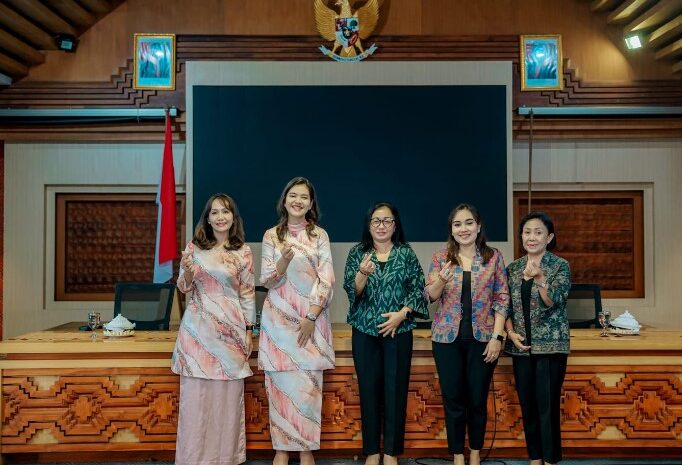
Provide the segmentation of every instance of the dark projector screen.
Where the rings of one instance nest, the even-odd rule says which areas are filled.
[[[260,242],[265,230],[276,223],[276,203],[285,184],[295,176],[308,177],[315,187],[321,212],[320,225],[326,229],[332,242],[356,242],[360,240],[366,210],[377,201],[388,201],[396,205],[402,218],[407,240],[413,242],[444,242],[448,236],[447,214],[460,202],[472,203],[480,210],[488,240],[507,241],[507,139],[505,86],[193,86],[193,213],[195,225],[208,197],[217,192],[225,192],[236,200],[243,218],[248,242]]]

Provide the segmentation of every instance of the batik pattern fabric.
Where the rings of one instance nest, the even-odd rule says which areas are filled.
[[[284,239],[292,248],[294,255],[283,275],[277,273],[276,264],[281,257],[282,244],[277,237],[276,229],[272,228],[265,233],[262,246],[261,283],[269,289],[263,307],[259,340],[259,368],[265,371],[319,370],[330,369],[335,367],[335,356],[332,344],[331,323],[327,308],[333,296],[334,276],[329,238],[323,228],[315,227],[313,236],[308,236],[305,223],[296,225],[289,225]],[[318,305],[323,309],[317,318],[313,335],[303,347],[299,347],[297,340],[301,320],[310,312],[311,305]]]
[[[407,318],[401,323],[396,332],[400,334],[413,330],[416,326],[415,318],[429,319],[427,301],[424,292],[424,275],[423,270],[413,249],[408,245],[395,244],[390,251],[387,261],[382,269],[373,250],[365,251],[361,243],[351,248],[347,258],[344,275],[344,285],[350,304],[347,321],[352,326],[363,333],[374,336],[379,336],[378,325],[388,320],[380,315],[389,312],[396,312],[407,306],[412,310]],[[365,287],[359,296],[355,296],[355,279],[361,262],[366,254],[370,255],[376,269],[367,279]]]
[[[178,289],[187,295],[187,304],[180,326],[172,360],[172,372],[183,376],[219,380],[231,380],[242,379],[252,375],[248,360],[246,325],[253,325],[256,319],[253,262],[251,249],[246,244],[237,250],[226,250],[222,247],[204,250],[190,242],[184,250],[192,256],[194,270],[192,282],[187,282],[184,270],[181,266],[177,283]]]
[[[320,449],[323,370],[301,370],[299,371],[265,371],[265,384],[269,405],[270,433],[274,450],[295,451],[308,451]]]
[[[474,338],[481,342],[488,342],[493,334],[495,314],[500,314],[506,318],[510,299],[504,260],[501,253],[496,249],[488,262],[484,263],[480,252],[477,248],[471,267],[472,317],[472,326]],[[463,279],[463,268],[455,264],[453,279],[449,280],[445,285],[434,314],[432,326],[432,341],[442,343],[449,343],[454,341],[458,335],[460,322],[462,318],[462,308],[461,299]],[[433,254],[428,275],[427,286],[439,279],[439,273],[448,261],[447,256],[447,249],[442,249]]]
[[[566,310],[566,304],[571,284],[570,267],[566,260],[546,250],[540,262],[540,267],[546,279],[547,291],[549,297],[554,305],[546,306],[539,293],[539,289],[534,281],[532,286],[530,301],[531,354],[570,353],[570,340],[569,325]],[[526,338],[521,291],[521,287],[523,280],[523,271],[526,266],[528,257],[524,256],[516,260],[509,265],[507,271],[511,297],[511,304],[509,310],[509,315],[512,319],[514,331]],[[528,356],[530,352],[521,352],[508,339],[506,349],[509,354]]]

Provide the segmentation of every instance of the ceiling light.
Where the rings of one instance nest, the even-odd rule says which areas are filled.
[[[642,43],[640,37],[637,35],[633,35],[631,36],[625,37],[625,41],[626,47],[630,50],[638,49],[642,47]]]

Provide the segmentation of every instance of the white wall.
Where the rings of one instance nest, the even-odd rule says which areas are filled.
[[[72,321],[84,321],[87,311],[100,310],[105,318],[113,314],[113,302],[54,302],[48,290],[53,288],[54,267],[47,264],[54,263],[54,200],[54,192],[156,192],[159,180],[164,144],[34,144],[6,143],[5,149],[4,287],[3,324],[3,337],[10,337]],[[184,144],[175,144],[174,149],[174,162],[176,169],[176,185],[184,178],[185,150]]]
[[[48,267],[54,244],[52,219],[54,204],[49,200],[51,192],[155,192],[160,171],[162,144],[31,144],[8,143],[5,147],[4,338],[81,319],[89,309],[97,309],[110,316],[113,304],[105,302],[50,302],[47,283],[54,279],[53,270]],[[682,140],[671,141],[543,142],[534,144],[534,179],[542,189],[624,189],[641,188],[645,190],[645,277],[646,299],[606,300],[604,305],[618,313],[627,307],[645,323],[661,327],[682,328],[682,316],[676,290],[682,288],[682,217]],[[331,310],[334,322],[344,321],[348,304],[340,284],[346,255],[351,244],[335,243],[333,249],[337,279],[336,294]],[[524,190],[527,174],[527,143],[515,142],[513,148],[513,178],[516,188]],[[184,144],[175,144],[174,151],[178,191],[183,191],[185,154]],[[413,244],[425,269],[432,253],[440,244]],[[507,260],[511,259],[511,243],[498,244]],[[261,244],[251,244],[258,258]]]
[[[671,328],[682,328],[682,315],[678,292],[682,287],[682,140],[660,141],[620,141],[536,142],[533,146],[533,180],[537,189],[554,190],[644,189],[645,299],[609,299],[603,301],[603,306],[612,310],[614,317],[626,309],[642,322],[653,326]],[[515,190],[525,190],[528,174],[528,142],[515,142],[513,152],[513,177]]]

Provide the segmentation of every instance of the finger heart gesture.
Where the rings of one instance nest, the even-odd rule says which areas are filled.
[[[373,274],[375,270],[375,266],[371,259],[370,255],[366,254],[363,258],[360,264],[359,268],[360,272],[366,276]]]
[[[443,283],[445,283],[449,281],[453,278],[454,274],[454,264],[450,261],[448,261],[439,272],[439,277]]]
[[[183,251],[182,254],[181,265],[185,272],[192,272],[193,270],[193,258],[191,252],[189,252]]]
[[[292,247],[291,246],[288,242],[283,242],[281,249],[281,251],[282,255],[285,259],[290,261],[294,256],[294,252]]]

